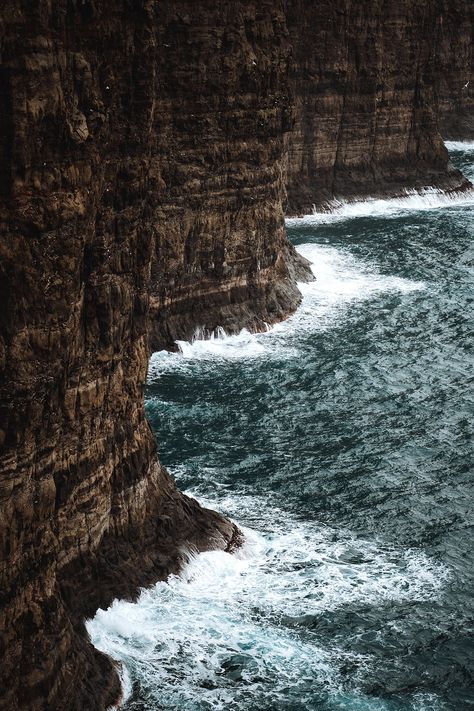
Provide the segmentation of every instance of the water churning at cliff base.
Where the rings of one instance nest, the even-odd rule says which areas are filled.
[[[289,222],[290,239],[313,264],[317,281],[303,286],[303,304],[293,317],[262,335],[245,334],[181,344],[180,354],[158,353],[151,359],[146,409],[158,436],[161,458],[184,488],[208,505],[234,518],[246,532],[246,545],[234,557],[218,551],[191,557],[182,574],[143,592],[137,604],[117,602],[107,611],[99,611],[88,627],[95,645],[123,663],[127,682],[126,711],[159,709],[261,711],[273,710],[364,711],[456,711],[473,707],[473,629],[472,476],[473,383],[472,322],[474,265],[472,199],[426,205],[369,203],[328,218],[311,217]],[[473,173],[474,146],[452,145],[453,158],[468,175]]]

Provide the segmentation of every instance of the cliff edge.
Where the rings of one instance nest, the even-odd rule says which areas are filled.
[[[286,239],[284,223],[285,184],[285,138],[293,128],[294,118],[289,79],[291,49],[283,3],[266,0],[258,2],[197,3],[193,0],[161,3],[157,20],[157,40],[163,51],[158,54],[155,106],[154,157],[159,172],[160,192],[152,273],[151,348],[173,347],[175,339],[191,339],[197,327],[208,334],[221,325],[229,333],[239,332],[243,327],[257,332],[287,317],[299,305],[301,297],[294,279],[312,280],[311,270]]]
[[[456,140],[474,140],[474,3],[469,0],[443,0],[438,28],[436,62],[436,70],[439,104],[440,132],[445,139]]]
[[[286,15],[293,48],[291,83],[295,99],[296,123],[288,144],[288,214],[310,213],[314,205],[323,207],[334,199],[359,199],[365,196],[401,196],[409,189],[419,190],[429,187],[450,191],[465,189],[470,184],[451,164],[438,127],[438,108],[437,97],[438,77],[436,60],[440,39],[441,10],[438,1],[415,2],[411,0],[389,3],[378,0],[323,0],[317,3],[289,0],[286,4]],[[452,43],[455,36],[453,24],[445,30]]]

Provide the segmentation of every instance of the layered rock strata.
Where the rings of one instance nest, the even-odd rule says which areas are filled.
[[[193,0],[160,3],[157,37],[162,50],[159,60],[155,113],[156,155],[160,161],[159,185],[161,194],[153,269],[151,348],[171,347],[177,338],[191,339],[197,326],[207,333],[222,325],[230,333],[245,327],[256,331],[289,315],[301,301],[294,277],[312,278],[311,273],[286,240],[283,209],[285,194],[284,158],[285,136],[293,127],[293,109],[288,72],[291,51],[282,2],[197,3]]]
[[[160,218],[164,170],[158,158],[157,98],[160,94],[163,49],[157,36],[159,4],[126,1],[94,2],[6,0],[2,5],[0,31],[0,83],[2,99],[0,153],[0,709],[57,710],[105,709],[119,694],[118,678],[111,661],[93,649],[86,636],[82,620],[117,597],[133,597],[142,586],[177,571],[189,548],[232,547],[239,537],[235,526],[180,494],[156,458],[156,442],[144,415],[143,390],[148,363],[150,267]]]
[[[315,4],[297,0],[287,2],[287,20],[293,47],[292,84],[295,96],[296,124],[288,145],[288,209],[290,213],[310,212],[314,204],[321,205],[335,198],[354,198],[366,195],[398,195],[409,189],[420,189],[431,186],[453,191],[467,185],[460,173],[451,167],[437,124],[436,79],[436,41],[440,18],[439,4],[434,0],[421,3],[409,0],[389,4],[378,0],[324,0]]]
[[[143,391],[150,345],[157,349],[191,335],[195,328],[258,329],[289,314],[300,301],[294,281],[309,274],[283,236],[287,148],[291,206],[298,211],[328,197],[435,182],[450,188],[460,185],[459,175],[450,173],[433,117],[429,37],[432,27],[432,3],[405,1],[389,9],[380,2],[291,3],[243,0],[217,3],[164,0],[4,0],[0,16],[0,412],[0,708],[39,710],[103,709],[117,697],[120,688],[111,661],[90,647],[82,620],[115,597],[133,597],[140,587],[177,571],[189,548],[234,547],[240,535],[233,525],[180,494],[156,458],[156,444],[144,414]]]
[[[440,129],[443,138],[455,140],[474,140],[474,3],[470,0],[444,0],[441,4],[441,13],[438,28],[436,62],[436,72],[438,84]]]

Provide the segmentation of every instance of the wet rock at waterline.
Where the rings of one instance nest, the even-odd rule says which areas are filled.
[[[238,537],[235,525],[180,494],[157,458],[155,438],[145,417],[143,394],[149,355],[150,272],[166,166],[155,156],[158,137],[155,96],[159,91],[158,57],[165,51],[157,37],[159,24],[153,3],[103,2],[14,3],[4,2],[0,11],[1,74],[0,298],[0,709],[67,711],[107,708],[120,695],[120,683],[113,661],[98,652],[87,638],[83,620],[118,597],[132,599],[140,588],[179,570],[190,551],[236,546]]]
[[[220,325],[230,333],[238,333],[243,327],[257,332],[293,313],[301,298],[293,273],[297,270],[299,280],[311,279],[311,272],[286,239],[284,223],[285,177],[285,138],[293,127],[293,104],[289,81],[290,45],[282,2],[243,2],[208,5],[190,0],[160,3],[157,42],[167,50],[159,53],[157,69],[162,81],[154,106],[156,118],[156,150],[164,183],[158,208],[152,276],[151,320],[150,344],[153,351],[172,346],[177,339],[190,339],[198,326],[210,334]]]

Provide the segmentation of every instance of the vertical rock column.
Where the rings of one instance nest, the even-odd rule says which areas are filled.
[[[159,40],[162,51],[155,108],[155,134],[163,168],[159,180],[161,195],[153,270],[152,325],[151,340],[153,349],[172,345],[176,338],[191,338],[197,325],[209,332],[221,325],[230,333],[241,329],[264,330],[266,321],[272,323],[289,315],[301,301],[295,278],[311,278],[309,271],[297,257],[285,237],[283,207],[285,201],[284,138],[293,126],[293,107],[289,89],[290,46],[282,2],[273,0],[214,3],[197,3],[193,0],[159,2]]]
[[[441,4],[441,10],[437,38],[436,71],[438,79],[440,130],[444,138],[458,140],[474,140],[474,3],[469,0],[444,0]]]

